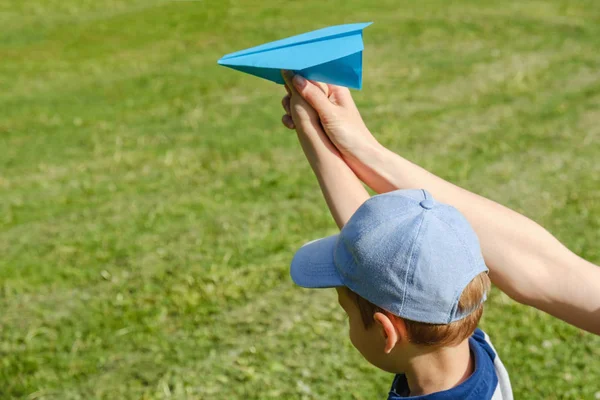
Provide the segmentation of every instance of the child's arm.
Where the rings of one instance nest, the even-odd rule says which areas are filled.
[[[284,107],[293,120],[298,137],[306,157],[310,164],[317,178],[326,202],[337,225],[341,229],[362,203],[368,199],[369,195],[358,178],[341,157],[337,149],[331,142],[323,130],[317,114],[298,93],[291,81],[292,76],[283,73],[289,95],[282,100]],[[287,114],[282,121],[291,127],[292,121],[286,120]]]

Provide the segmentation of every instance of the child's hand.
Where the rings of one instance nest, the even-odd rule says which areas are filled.
[[[294,76],[284,74],[288,95],[283,98],[282,103],[286,113],[282,119],[283,124],[290,129],[298,128],[298,125],[314,124],[319,122],[329,138],[347,161],[351,162],[360,159],[360,152],[368,146],[378,144],[364,123],[348,89],[340,86],[318,83],[307,80],[298,75]],[[292,96],[293,92],[300,96]]]
[[[322,130],[320,119],[318,114],[297,91],[293,84],[293,73],[286,71],[282,71],[282,75],[286,83],[285,86],[287,93],[282,100],[283,107],[286,113],[282,118],[283,124],[290,129],[299,129],[299,133],[312,130]],[[325,91],[328,89],[326,84],[320,84],[321,90]]]
[[[334,144],[329,139],[323,129],[318,114],[298,92],[292,82],[293,78],[293,74],[288,71],[283,71],[282,74],[286,83],[286,89],[288,93],[283,99],[282,103],[286,112],[281,121],[288,127],[296,130],[306,156],[311,165],[318,158],[317,153],[324,151],[328,153],[334,153],[338,158],[340,155]],[[315,86],[318,90],[328,90],[325,86],[321,89]],[[324,95],[324,92],[320,92]]]

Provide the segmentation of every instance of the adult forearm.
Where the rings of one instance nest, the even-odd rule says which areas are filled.
[[[341,229],[360,206],[369,198],[369,194],[355,174],[348,166],[323,131],[316,134],[308,135],[299,132],[298,136],[305,154],[317,178],[326,202],[337,225]]]
[[[490,268],[490,277],[499,288],[518,301],[535,307],[588,331],[600,334],[600,269],[571,252],[546,230],[528,218],[499,204],[454,185],[380,146],[365,148],[359,159],[347,160],[359,177],[369,186],[379,193],[398,189],[425,188],[438,200],[452,205],[461,211],[473,226],[479,237],[486,262]]]

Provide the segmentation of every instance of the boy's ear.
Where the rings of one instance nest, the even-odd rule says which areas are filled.
[[[381,333],[385,341],[384,353],[389,354],[398,343],[406,339],[406,327],[404,323],[401,319],[394,318],[381,312],[376,312],[373,317],[378,326]]]

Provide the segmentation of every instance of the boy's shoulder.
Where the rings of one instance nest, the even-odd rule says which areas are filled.
[[[469,345],[475,361],[475,369],[472,375],[465,381],[452,389],[427,395],[410,397],[405,395],[408,391],[405,375],[396,375],[387,400],[413,399],[430,400],[448,400],[452,399],[479,400],[513,400],[511,385],[508,374],[502,362],[498,356],[487,334],[478,327],[469,340]]]
[[[484,331],[477,327],[470,340],[470,343],[473,342],[477,344],[488,356],[491,361],[496,376],[497,384],[495,391],[492,397],[493,400],[500,399],[506,400],[508,399],[512,400],[513,398],[512,389],[509,376],[507,371],[490,340],[489,336]]]

